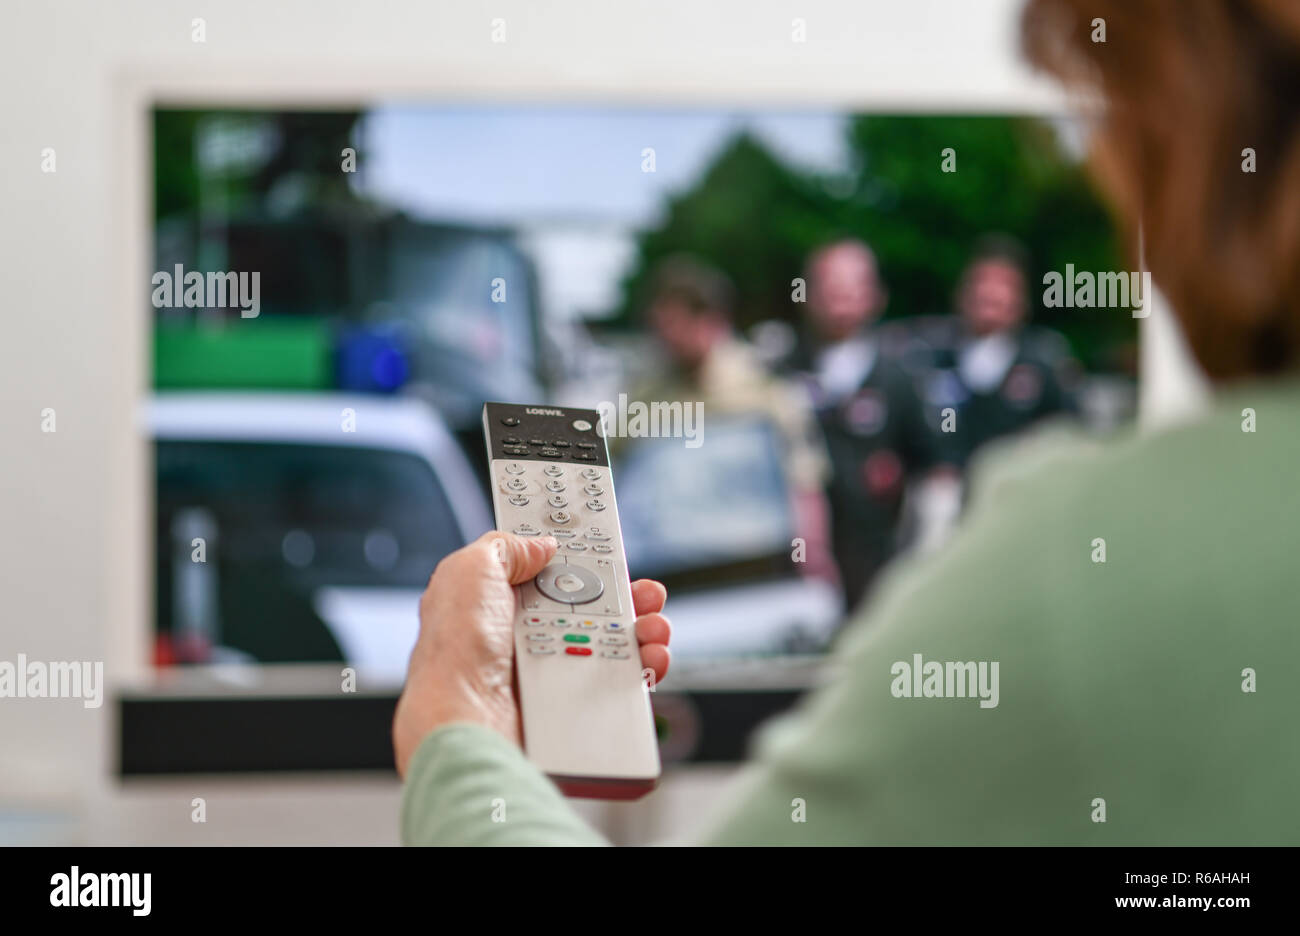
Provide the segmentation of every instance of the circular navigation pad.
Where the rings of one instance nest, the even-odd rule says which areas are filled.
[[[557,563],[548,566],[535,578],[536,586],[541,593],[553,601],[576,604],[590,603],[600,597],[604,589],[604,583],[595,573],[581,566]]]

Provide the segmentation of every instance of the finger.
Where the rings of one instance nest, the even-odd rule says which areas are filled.
[[[477,542],[487,545],[504,568],[507,580],[513,585],[520,584],[536,576],[555,554],[558,542],[552,537],[523,537],[495,531],[486,534]]]
[[[671,636],[671,625],[668,619],[660,613],[651,613],[639,617],[635,623],[635,632],[639,644],[669,644]]]
[[[662,681],[668,672],[671,656],[669,648],[661,644],[645,644],[640,649],[643,668],[650,669],[654,672],[656,684]]]
[[[666,587],[658,581],[647,579],[641,579],[631,583],[631,588],[634,610],[637,615],[647,614],[662,611],[666,601]]]

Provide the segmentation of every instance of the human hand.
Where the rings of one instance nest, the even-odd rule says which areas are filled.
[[[554,555],[558,545],[552,537],[527,538],[493,531],[443,559],[432,575],[420,602],[420,631],[410,659],[406,683],[398,703],[393,726],[393,739],[398,772],[404,776],[408,761],[423,739],[438,727],[455,722],[471,722],[489,727],[517,744],[522,743],[517,696],[514,686],[514,620],[517,612],[514,586],[535,577]],[[670,624],[661,612],[667,596],[665,586],[651,579],[632,582],[635,629],[644,668],[653,670],[656,683],[665,677],[670,661]]]

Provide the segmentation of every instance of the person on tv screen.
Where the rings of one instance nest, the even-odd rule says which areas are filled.
[[[957,314],[940,329],[929,329],[926,336],[933,345],[933,357],[926,395],[931,414],[951,410],[952,424],[935,435],[947,463],[965,467],[974,453],[990,441],[1022,431],[1042,418],[1074,411],[1073,393],[1081,370],[1062,334],[1028,323],[1028,265],[1024,248],[1009,238],[990,234],[980,241],[962,273],[957,289]],[[942,427],[941,418],[931,422]]]
[[[872,328],[888,301],[873,250],[859,239],[838,239],[814,251],[807,262],[808,299],[802,335],[783,367],[800,378],[814,404],[832,465],[826,491],[831,508],[832,541],[848,607],[856,607],[876,574],[894,554],[907,482],[928,472],[939,461],[936,435],[929,427],[912,378]]]

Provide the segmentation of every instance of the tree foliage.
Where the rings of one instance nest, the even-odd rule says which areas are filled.
[[[817,245],[839,236],[860,236],[875,248],[890,293],[889,317],[943,313],[951,310],[952,290],[975,242],[986,233],[1009,234],[1025,244],[1030,258],[1030,297],[1035,320],[1065,332],[1077,352],[1094,367],[1111,365],[1115,350],[1133,341],[1133,319],[1121,310],[1041,309],[1042,274],[1073,264],[1076,270],[1124,270],[1109,218],[1088,183],[1083,168],[1063,153],[1054,127],[1038,119],[990,116],[860,116],[847,122],[851,166],[846,174],[831,176],[809,173],[784,164],[751,135],[740,134],[727,145],[694,186],[671,201],[663,225],[640,236],[638,260],[625,283],[621,321],[633,323],[645,301],[645,287],[656,263],[667,255],[686,251],[714,263],[735,279],[740,299],[737,322],[742,328],[769,318],[797,322],[798,308],[791,300],[791,279],[801,275],[806,256]],[[955,171],[943,172],[945,154],[955,159]]]

